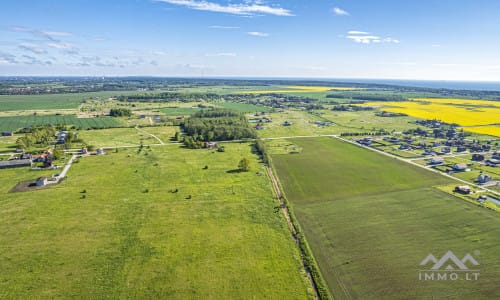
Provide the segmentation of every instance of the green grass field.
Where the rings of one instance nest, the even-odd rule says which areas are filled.
[[[216,105],[220,107],[246,113],[267,112],[271,110],[271,108],[266,106],[261,105],[257,105],[245,103],[225,102],[216,103]]]
[[[78,132],[79,136],[86,144],[91,145],[98,147],[132,146],[136,145],[140,145],[141,141],[144,145],[151,144],[158,144],[158,141],[149,135],[145,133],[139,131],[135,128],[111,128],[113,129],[91,130],[82,130]]]
[[[42,174],[22,169],[0,170],[0,287],[0,299],[67,298],[101,299],[304,299],[308,297],[307,280],[303,271],[298,252],[281,213],[275,209],[276,203],[267,177],[255,174],[264,171],[250,151],[250,144],[227,144],[225,153],[203,150],[189,150],[175,146],[153,147],[137,154],[137,149],[124,150],[104,156],[83,158],[72,167],[63,183],[42,190],[12,194],[7,192],[20,180],[34,179]],[[243,173],[227,172],[235,169],[241,156],[251,159],[252,171]]]
[[[190,115],[200,110],[200,108],[194,107],[164,107],[166,108],[161,108],[159,111],[168,116],[183,116]]]
[[[500,235],[500,220],[497,214],[484,208],[478,207],[434,188],[434,185],[453,184],[449,179],[376,153],[331,138],[290,139],[303,150],[300,154],[272,155],[274,164],[287,196],[303,229],[325,279],[336,299],[499,299],[498,278],[500,274]],[[419,263],[431,252],[438,258],[451,249],[461,259],[467,252],[476,257],[480,265],[480,277],[478,281],[418,281]]]
[[[0,117],[0,131],[14,131],[21,128],[26,127],[40,125],[73,125],[79,129],[101,128],[120,127],[123,125],[116,119],[110,117],[88,118],[78,118],[74,115],[46,115],[40,116],[32,115],[30,116]]]
[[[65,94],[55,94],[33,95],[0,95],[0,111],[38,110],[53,109],[72,109],[76,108],[81,104],[83,100],[94,98],[107,99],[114,96],[134,94],[138,91],[103,91],[101,92],[73,93]]]

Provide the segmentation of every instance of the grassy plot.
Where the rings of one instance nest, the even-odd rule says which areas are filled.
[[[114,96],[121,95],[125,95],[137,93],[137,91],[103,91],[101,92],[73,93],[63,94],[26,95],[0,95],[0,111],[34,110],[55,109],[71,109],[76,108],[81,104],[84,99],[95,98],[107,99]]]
[[[103,156],[83,158],[71,168],[68,179],[59,185],[37,191],[11,194],[6,193],[18,180],[37,176],[26,170],[0,170],[0,261],[0,299],[56,298],[115,299],[131,298],[136,299],[303,299],[308,297],[307,282],[301,266],[299,256],[282,215],[276,209],[268,178],[255,174],[262,169],[255,155],[251,154],[249,144],[227,144],[225,153],[205,150],[189,150],[174,146],[145,148],[138,154],[136,149],[123,150]],[[252,172],[233,172],[242,156],[251,160]]]
[[[500,291],[497,285],[500,274],[500,237],[497,233],[500,228],[500,220],[494,212],[473,205],[436,189],[434,185],[453,184],[448,179],[433,173],[334,139],[324,138],[290,140],[303,149],[300,154],[271,156],[289,200],[302,227],[326,281],[336,299],[492,299],[500,297]],[[449,250],[453,251],[460,259],[470,252],[480,262],[480,279],[476,281],[420,281],[418,276],[419,264],[430,252],[439,258]]]
[[[81,129],[117,127],[123,126],[114,118],[109,117],[89,118],[78,118],[74,115],[48,115],[40,116],[32,115],[30,116],[0,117],[0,131],[14,131],[24,127],[42,125],[73,125],[77,128]]]
[[[266,106],[261,105],[257,105],[245,103],[225,102],[223,102],[215,104],[220,107],[246,113],[267,112],[271,110],[271,108]]]
[[[166,108],[161,108],[159,111],[168,116],[183,116],[192,114],[200,110],[200,108],[196,107],[164,107]]]
[[[112,128],[114,129],[90,130],[88,131],[84,130],[78,132],[79,136],[86,144],[91,145],[98,147],[130,146],[139,145],[141,144],[141,141],[144,145],[151,144],[158,144],[158,141],[149,135],[143,132],[138,131],[136,128]]]

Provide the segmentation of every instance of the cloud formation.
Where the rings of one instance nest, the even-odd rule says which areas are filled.
[[[348,16],[351,14],[346,11],[338,7],[334,7],[332,10],[333,13],[338,16]]]
[[[259,37],[268,37],[269,35],[268,33],[262,32],[253,31],[251,32],[247,32],[248,35]]]
[[[351,30],[353,31],[348,31],[347,34],[346,38],[351,40],[355,42],[356,43],[366,44],[377,43],[392,43],[399,44],[400,42],[399,40],[391,37],[388,37],[382,38],[378,36],[374,35],[370,35],[370,33],[368,32]]]
[[[244,3],[236,4],[227,4],[225,5],[213,2],[209,2],[204,0],[200,1],[192,0],[154,0],[157,2],[161,2],[185,7],[196,10],[204,11],[217,12],[238,15],[244,15],[248,16],[253,15],[261,15],[263,14],[281,16],[293,16],[292,11],[279,7],[275,7],[261,4],[261,1],[245,1]]]

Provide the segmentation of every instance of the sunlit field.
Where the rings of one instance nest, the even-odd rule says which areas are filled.
[[[359,90],[358,88],[344,87],[332,87],[312,86],[286,86],[285,89],[279,90],[271,90],[249,91],[244,93],[251,94],[276,93],[291,93],[289,92],[298,93],[307,93],[316,92],[339,91],[344,91]]]
[[[494,125],[500,123],[500,102],[483,100],[457,99],[431,99],[425,98],[423,99],[412,99],[412,101],[400,102],[370,102],[363,104],[370,106],[380,106],[384,110],[399,113],[403,113],[415,117],[425,119],[438,119],[447,123],[455,123],[464,126]],[[465,128],[463,129],[472,132],[496,136],[500,136],[499,128],[494,126],[487,126],[483,127]]]

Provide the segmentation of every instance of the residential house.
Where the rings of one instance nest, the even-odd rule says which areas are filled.
[[[473,154],[472,157],[472,161],[483,161],[485,159],[484,155],[480,154]]]
[[[283,124],[283,126],[290,126],[293,124],[291,122],[287,121],[286,120]]]
[[[98,148],[96,151],[97,155],[104,155],[105,153],[104,149],[102,148]]]
[[[441,157],[434,157],[432,158],[431,158],[429,162],[431,165],[435,165],[442,164],[444,161],[445,160]]]
[[[456,186],[454,190],[456,192],[463,194],[470,194],[471,192],[471,190],[469,186],[465,185],[466,186]]]
[[[490,176],[486,174],[481,174],[477,177],[477,181],[479,184],[483,184],[488,182],[492,180],[491,176]]]
[[[500,165],[500,160],[498,159],[494,159],[493,158],[486,160],[486,163],[484,163],[488,166],[492,166],[495,167],[499,165]]]
[[[463,172],[467,170],[467,164],[463,163],[457,163],[459,164],[454,164],[453,167],[452,167],[455,172]]]

